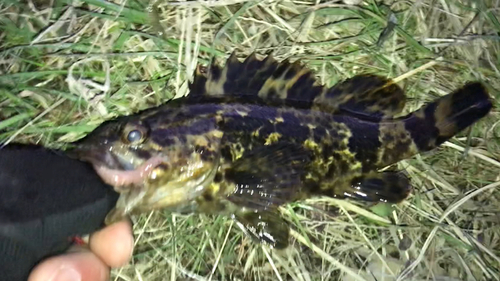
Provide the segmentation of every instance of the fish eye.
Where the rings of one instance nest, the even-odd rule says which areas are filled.
[[[142,133],[141,131],[136,129],[129,132],[127,136],[127,140],[131,143],[134,143],[140,141],[142,138]]]
[[[137,145],[143,143],[147,136],[147,130],[144,126],[136,124],[129,124],[124,128],[122,136],[122,141],[128,144]]]

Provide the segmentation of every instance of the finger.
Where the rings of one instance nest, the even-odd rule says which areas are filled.
[[[89,242],[91,250],[107,264],[111,267],[120,267],[127,264],[131,257],[133,252],[134,241],[132,231],[132,224],[128,221],[123,221],[111,225],[91,235]]]
[[[109,268],[95,255],[89,251],[83,251],[81,252],[71,253],[47,259],[36,267],[32,272],[28,280],[29,281],[107,281],[109,277]]]

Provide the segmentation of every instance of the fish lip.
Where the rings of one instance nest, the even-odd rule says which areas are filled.
[[[124,170],[128,170],[122,164],[114,153],[111,152],[108,147],[101,148],[97,148],[90,146],[83,145],[81,146],[76,146],[66,151],[66,153],[69,157],[77,159],[81,161],[89,162],[96,167],[105,167],[111,169]]]

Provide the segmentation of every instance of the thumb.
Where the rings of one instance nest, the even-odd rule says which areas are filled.
[[[80,252],[70,253],[47,259],[36,267],[32,272],[28,280],[29,281],[107,281],[109,277],[109,269],[98,257],[88,250]]]

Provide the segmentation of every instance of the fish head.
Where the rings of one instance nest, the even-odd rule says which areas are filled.
[[[197,197],[210,185],[218,167],[220,154],[219,147],[222,132],[218,131],[213,119],[202,117],[170,118],[160,117],[142,118],[138,116],[131,116],[104,122],[84,138],[74,143],[68,154],[81,160],[90,162],[103,181],[110,185],[121,194],[117,207],[122,209],[122,215],[134,211],[142,212],[155,209],[175,209],[191,203]]]

